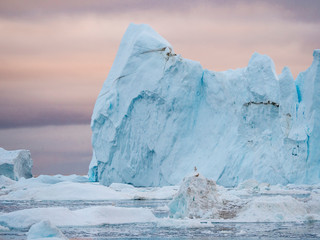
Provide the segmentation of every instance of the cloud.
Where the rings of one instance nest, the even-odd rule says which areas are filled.
[[[10,128],[25,127],[27,126],[32,127],[44,126],[49,125],[62,125],[85,124],[90,124],[91,112],[86,111],[84,112],[79,112],[62,109],[62,110],[53,109],[49,107],[42,109],[41,110],[38,106],[36,110],[29,106],[26,110],[22,107],[13,106],[13,109],[6,109],[0,105],[0,106],[5,114],[2,115],[0,119],[0,129]]]
[[[61,1],[63,0],[52,1],[32,0],[27,2],[23,2],[18,0],[13,0],[9,1],[0,1],[0,15],[7,17],[20,18],[40,18],[53,17],[59,15],[79,15],[91,13],[104,15],[107,14],[117,14],[126,13],[134,11],[151,11],[158,10],[165,11],[169,13],[182,12],[186,12],[198,6],[209,8],[218,8],[225,6],[237,9],[231,10],[236,15],[242,14],[237,10],[243,6],[248,9],[253,8],[257,5],[263,4],[265,9],[273,9],[271,10],[281,12],[282,16],[297,21],[305,21],[320,22],[320,17],[319,13],[320,3],[318,0],[306,0],[302,1],[298,0],[284,0],[280,1],[276,0],[253,1],[249,0],[231,0],[227,1],[221,0],[200,0],[195,3],[193,0],[176,0],[178,1],[164,0],[160,1],[154,0],[138,0],[134,1],[126,0],[123,1],[111,0],[106,1],[102,0],[89,1],[83,0],[77,0]],[[249,14],[254,14],[254,12],[249,12]]]
[[[190,1],[72,1],[38,1],[24,2],[12,0],[0,2],[0,29],[2,33],[0,40],[0,128],[59,124],[89,123],[95,100],[110,69],[125,30],[130,22],[149,24],[172,44],[176,52],[187,58],[199,61],[207,69],[219,71],[246,66],[253,52],[258,52],[269,55],[275,62],[278,74],[286,64],[291,68],[294,76],[308,67],[312,63],[312,50],[319,47],[320,32],[317,30],[319,25],[313,13],[319,1],[310,1],[305,7],[295,1],[226,1],[200,1],[198,5]],[[305,11],[309,12],[310,19],[303,15]],[[300,6],[304,11],[296,11]]]

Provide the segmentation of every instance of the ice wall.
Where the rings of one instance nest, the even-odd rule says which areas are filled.
[[[96,102],[91,121],[92,133],[93,158],[90,166],[89,177],[106,185],[116,182],[130,183],[136,186],[153,186],[177,184],[187,174],[192,172],[194,165],[205,176],[213,179],[225,186],[234,186],[243,181],[252,178],[273,184],[302,183],[320,183],[320,148],[319,144],[320,122],[319,108],[320,88],[319,50],[315,50],[313,63],[307,71],[300,74],[295,84],[289,69],[285,68],[278,77],[275,71],[273,61],[267,56],[254,53],[246,68],[219,72],[206,70],[197,62],[183,58],[173,52],[172,46],[149,26],[130,24],[122,40],[115,60]]]
[[[23,177],[25,178],[29,178],[33,177],[31,172],[33,163],[31,158],[30,151],[26,150],[22,150],[8,151],[2,148],[0,148],[0,175],[3,175],[10,178],[14,180],[18,180]]]

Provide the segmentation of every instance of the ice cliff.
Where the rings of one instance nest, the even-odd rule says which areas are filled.
[[[216,180],[218,184],[225,186],[234,186],[247,179],[252,179],[273,184],[304,183],[320,183],[320,50],[315,50],[313,63],[305,72],[301,73],[295,82],[289,69],[285,68],[280,75],[276,75],[274,63],[268,56],[254,53],[246,68],[217,72],[203,69],[199,62],[192,61],[175,54],[171,45],[149,26],[130,24],[122,40],[114,63],[98,97],[94,109],[91,121],[93,156],[89,171],[90,178],[106,185],[116,182],[128,183],[138,186],[153,186],[177,184],[196,166],[203,175]]]
[[[8,151],[2,148],[0,148],[0,175],[3,175],[10,178],[14,180],[18,180],[23,177],[25,178],[29,178],[33,177],[31,172],[33,163],[31,158],[30,151],[26,150],[22,150]]]

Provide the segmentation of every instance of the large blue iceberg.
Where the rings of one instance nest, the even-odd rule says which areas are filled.
[[[122,40],[115,60],[96,102],[91,121],[93,156],[89,169],[89,179],[108,185],[114,182],[128,183],[137,186],[157,186],[177,184],[196,167],[205,176],[213,179],[223,186],[234,186],[247,179],[253,179],[274,184],[311,184],[320,183],[320,50],[315,50],[313,64],[304,72],[300,74],[295,82],[289,68],[284,68],[280,75],[276,74],[273,62],[268,56],[254,53],[246,68],[217,72],[203,69],[199,62],[186,59],[174,53],[172,46],[149,26],[130,24]]]

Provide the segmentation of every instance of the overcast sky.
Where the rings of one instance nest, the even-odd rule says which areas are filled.
[[[95,100],[110,69],[122,37],[130,22],[149,24],[172,44],[175,51],[184,57],[198,61],[206,68],[217,71],[246,66],[251,56],[255,52],[269,55],[274,60],[278,75],[284,66],[289,66],[294,76],[308,68],[312,61],[312,50],[320,47],[320,1],[297,1],[293,0],[283,1],[187,1],[155,1],[151,0],[135,1],[92,1],[76,0],[36,1],[0,0],[0,7],[0,137],[0,146],[10,149],[25,148],[30,149],[34,162],[34,174],[75,173],[86,174],[91,154],[90,140],[91,136],[89,124]]]

